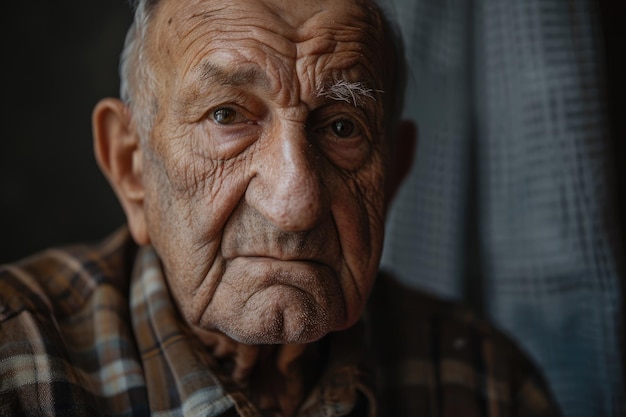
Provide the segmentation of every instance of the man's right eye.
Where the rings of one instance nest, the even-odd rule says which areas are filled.
[[[229,125],[231,124],[245,122],[247,119],[242,115],[234,109],[229,107],[219,107],[211,112],[211,119],[217,123],[221,125]]]

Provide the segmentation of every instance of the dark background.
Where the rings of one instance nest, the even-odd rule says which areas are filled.
[[[0,149],[0,263],[13,260],[49,246],[102,238],[123,223],[123,214],[111,189],[98,169],[93,156],[91,132],[91,111],[99,98],[118,95],[118,60],[126,30],[131,20],[130,8],[125,0],[34,0],[26,2],[11,2],[3,7],[2,40],[2,115]],[[607,62],[607,103],[612,134],[613,158],[616,170],[614,187],[618,217],[623,218],[626,211],[626,171],[624,167],[626,126],[626,14],[624,0],[599,0]]]
[[[126,31],[132,17],[129,5],[123,0],[64,0],[56,1],[34,0],[25,2],[9,2],[10,6],[3,6],[2,39],[2,114],[0,150],[0,262],[11,261],[48,246],[101,238],[123,223],[122,211],[110,187],[97,167],[92,150],[91,111],[99,99],[106,96],[118,96],[119,79],[117,73],[118,59]]]

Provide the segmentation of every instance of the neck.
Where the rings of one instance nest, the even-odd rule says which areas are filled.
[[[232,380],[247,394],[251,401],[261,409],[278,413],[283,417],[293,416],[319,375],[321,358],[318,344],[268,345],[249,345],[237,342],[220,332],[194,329],[196,334],[213,355],[228,371]]]

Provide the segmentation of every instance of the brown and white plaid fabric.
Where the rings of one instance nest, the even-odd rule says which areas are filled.
[[[264,416],[189,331],[179,317],[167,289],[158,257],[151,248],[135,248],[125,227],[99,244],[51,249],[0,269],[0,416]],[[298,416],[552,416],[558,414],[540,373],[504,335],[451,305],[392,283],[390,277],[380,276],[364,319],[348,331],[332,334],[318,343],[326,343],[328,355],[323,375],[301,408]]]

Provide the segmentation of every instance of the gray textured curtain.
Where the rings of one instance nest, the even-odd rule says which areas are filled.
[[[626,416],[623,356],[619,339],[624,313],[618,266],[621,248],[608,186],[610,151],[599,18],[592,0],[394,0],[394,7],[404,33],[411,70],[407,114],[419,122],[419,138],[415,166],[390,213],[382,266],[396,272],[404,281],[438,295],[467,302],[514,338],[542,367],[566,417]]]

